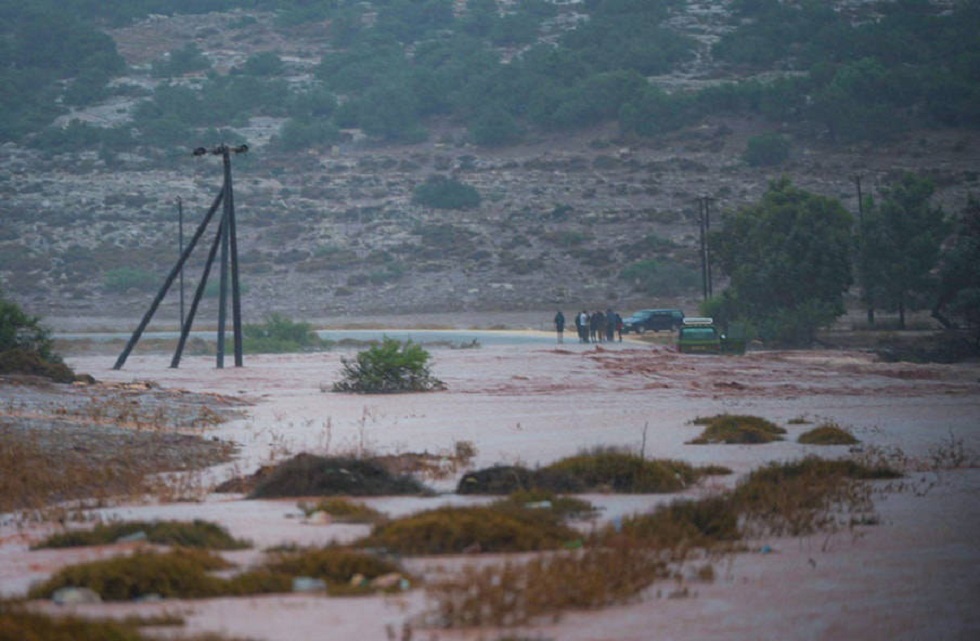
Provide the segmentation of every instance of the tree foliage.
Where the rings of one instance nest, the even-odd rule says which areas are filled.
[[[718,264],[731,280],[727,297],[736,318],[746,320],[755,325],[762,339],[775,344],[808,345],[813,341],[817,329],[827,325],[844,313],[843,295],[851,283],[852,218],[838,201],[796,188],[786,177],[772,182],[760,202],[724,216],[721,231],[712,233],[711,244]]]
[[[949,227],[941,209],[931,206],[930,201],[935,189],[930,180],[907,173],[894,185],[883,190],[881,201],[864,214],[861,224],[860,265],[865,297],[872,305],[899,312],[899,326],[904,329],[906,310],[923,309],[932,306],[936,283],[933,271],[937,265],[942,244],[949,232]]]
[[[935,316],[946,321],[946,325],[952,325],[950,318],[965,325],[972,335],[975,348],[980,349],[980,200],[971,196],[958,221],[952,241],[942,255],[940,262],[938,296],[933,309]]]

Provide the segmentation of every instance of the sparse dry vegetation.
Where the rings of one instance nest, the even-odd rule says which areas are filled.
[[[21,602],[0,602],[0,641],[149,641],[159,636],[142,632],[141,628],[153,626],[177,626],[185,624],[181,618],[172,616],[158,617],[127,617],[120,620],[105,620],[85,618],[71,615],[61,616],[28,610]],[[180,636],[181,641],[236,641],[237,638],[208,633]]]
[[[433,625],[446,628],[485,626],[503,627],[525,625],[543,617],[557,618],[564,610],[596,608],[633,601],[651,583],[668,575],[667,565],[648,549],[623,546],[607,548],[596,548],[538,556],[526,561],[510,561],[502,564],[479,567],[467,566],[457,575],[429,583],[425,589],[432,604],[431,616]]]
[[[235,408],[237,403],[211,395],[167,391],[148,383],[66,386],[20,377],[4,377],[0,382],[0,470],[0,512],[22,511],[36,517],[72,508],[67,502],[83,500],[98,502],[150,494],[165,500],[179,500],[196,491],[189,473],[231,459],[237,447],[230,443],[201,437],[198,432],[223,421]],[[184,473],[160,477],[163,472]]]

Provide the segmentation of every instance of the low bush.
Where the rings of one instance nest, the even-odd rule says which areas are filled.
[[[480,206],[481,198],[479,192],[473,187],[455,179],[437,175],[428,177],[425,182],[415,188],[412,199],[413,203],[437,209],[470,209]]]
[[[449,554],[468,552],[517,552],[556,549],[579,538],[578,533],[560,522],[559,518],[550,511],[526,509],[514,506],[481,506],[477,507],[444,507],[418,513],[377,526],[371,534],[358,542],[361,547],[382,548],[391,552],[414,555]]]
[[[569,475],[545,473],[540,470],[532,470],[522,466],[496,465],[491,467],[466,473],[457,484],[456,492],[460,494],[505,495],[520,491],[545,490],[556,492],[583,492],[583,485]]]
[[[280,552],[274,554],[274,558],[263,567],[270,572],[296,577],[300,576],[323,580],[327,584],[328,592],[334,594],[347,594],[373,591],[370,585],[371,580],[395,573],[403,574],[401,568],[396,564],[362,551],[338,547]]]
[[[713,417],[695,419],[692,423],[706,426],[701,435],[689,442],[693,444],[759,444],[782,440],[782,436],[786,430],[765,419],[759,417],[744,415],[721,414]]]
[[[273,313],[267,317],[263,324],[246,324],[243,328],[243,348],[246,353],[290,353],[319,350],[328,348],[330,343],[321,339],[313,330],[311,324],[300,322],[296,322],[279,314]]]
[[[49,598],[57,589],[65,587],[85,587],[97,592],[105,601],[125,601],[152,594],[167,598],[201,598],[215,596],[223,593],[223,581],[207,572],[230,567],[227,562],[209,552],[196,550],[179,549],[168,553],[141,551],[129,556],[122,556],[64,567],[46,581],[32,588],[29,593],[32,598]]]
[[[150,543],[185,547],[230,550],[250,547],[249,543],[233,537],[222,526],[202,520],[195,520],[191,522],[169,521],[142,522],[138,521],[120,523],[100,524],[89,530],[77,530],[54,534],[38,544],[35,548],[54,548],[77,547],[111,544],[122,538],[143,532]]]
[[[798,442],[802,444],[823,445],[852,445],[860,442],[851,432],[834,423],[825,423],[805,432],[799,436]]]
[[[433,376],[428,368],[429,353],[419,345],[409,340],[403,343],[385,336],[382,343],[359,353],[355,359],[341,358],[343,379],[333,384],[333,392],[377,393],[419,392],[445,389],[445,384]]]
[[[698,469],[684,462],[675,460],[649,460],[627,451],[601,448],[562,459],[541,469],[532,470],[519,466],[495,466],[471,472],[463,476],[456,487],[459,494],[508,494],[519,491],[541,490],[556,493],[577,493],[603,491],[622,493],[661,493],[678,491],[690,486],[706,473],[723,473],[723,468]]]
[[[636,454],[612,449],[597,449],[593,451],[562,459],[544,468],[543,472],[571,476],[579,480],[588,491],[605,490],[624,493],[662,493],[682,490],[697,481],[699,474],[691,464],[676,460],[648,460]]]
[[[425,494],[429,490],[416,480],[407,476],[393,476],[381,465],[374,460],[343,457],[326,457],[302,453],[262,473],[248,498],[266,498],[345,495],[354,496]]]
[[[606,535],[623,535],[652,547],[673,549],[708,548],[721,543],[728,543],[740,540],[739,515],[733,502],[727,494],[696,500],[679,500],[658,508],[650,514],[636,515],[624,518],[619,529],[610,527]]]

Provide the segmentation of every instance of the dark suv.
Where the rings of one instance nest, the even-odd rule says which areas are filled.
[[[683,324],[684,315],[682,311],[677,309],[648,309],[637,311],[623,321],[623,334],[633,332],[639,334],[649,331],[659,331],[663,330],[674,331]]]

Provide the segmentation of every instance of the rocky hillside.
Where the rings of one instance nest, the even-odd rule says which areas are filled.
[[[245,320],[252,323],[275,311],[303,320],[351,322],[387,314],[538,310],[613,307],[624,310],[670,302],[693,311],[700,297],[697,214],[699,197],[709,197],[712,217],[758,199],[773,176],[786,175],[803,188],[838,199],[857,212],[855,178],[860,176],[866,195],[902,170],[930,176],[937,184],[939,201],[949,213],[963,208],[968,190],[976,188],[978,136],[975,131],[921,131],[886,146],[829,147],[795,140],[791,160],[771,171],[751,168],[741,159],[749,137],[772,129],[756,121],[717,119],[659,139],[624,139],[613,126],[568,136],[542,136],[519,147],[488,150],[467,145],[464,132],[447,123],[432,129],[426,143],[378,148],[351,131],[344,144],[289,156],[266,148],[280,121],[263,117],[235,129],[249,142],[249,154],[233,157],[233,168]],[[187,153],[177,159],[129,155],[108,164],[94,153],[47,155],[6,143],[0,150],[0,280],[3,290],[33,313],[49,318],[136,319],[144,312],[178,255],[178,198],[188,238],[221,187],[222,169],[218,156],[192,157],[190,149],[222,140],[187,140]],[[300,82],[322,55],[322,34],[314,24],[286,31],[275,29],[269,15],[246,20],[238,13],[152,19],[111,33],[132,71],[127,83],[152,87],[148,62],[191,41],[207,53],[216,71],[228,70],[257,51],[278,51],[292,78]],[[706,48],[727,24],[719,3],[689,3],[690,13],[673,25],[704,42],[702,55],[680,73],[654,80],[670,88],[720,80]],[[412,203],[413,189],[432,175],[448,176],[475,187],[483,198],[480,207],[466,210],[435,210]],[[620,274],[624,267],[642,260],[657,260],[662,275],[660,292],[641,292]],[[115,99],[112,103],[74,113],[69,118],[111,125],[127,118],[134,100]],[[186,273],[188,297],[200,276],[210,230]],[[175,291],[166,300],[157,319],[173,323],[179,301]],[[213,287],[200,313],[201,323],[214,323]],[[128,284],[120,275],[153,274]]]

